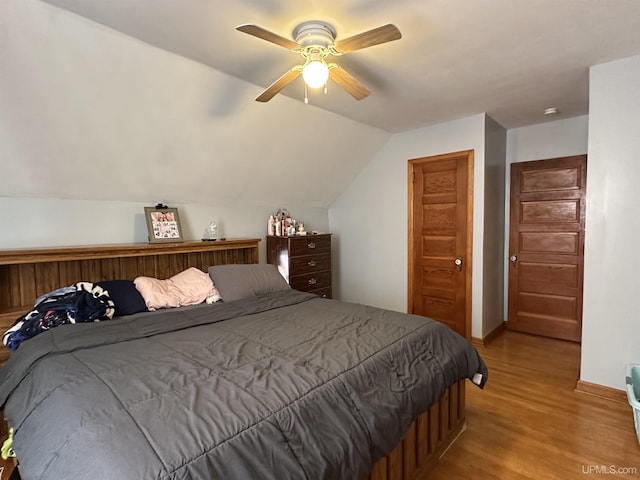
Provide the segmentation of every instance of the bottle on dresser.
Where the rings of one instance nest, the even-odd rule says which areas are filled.
[[[270,236],[274,235],[275,232],[274,231],[275,225],[274,227],[275,221],[273,216],[272,214],[269,218],[268,223],[268,228],[267,235],[271,235]]]

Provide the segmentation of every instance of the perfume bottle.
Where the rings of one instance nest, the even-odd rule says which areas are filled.
[[[210,223],[208,231],[209,239],[210,241],[214,241],[217,240],[218,236],[218,229],[217,224],[215,220],[214,220]]]

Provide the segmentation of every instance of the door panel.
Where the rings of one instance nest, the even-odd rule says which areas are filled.
[[[409,312],[429,317],[438,320],[464,336],[470,337],[470,288],[471,208],[469,200],[472,193],[472,175],[473,157],[471,151],[411,160],[409,163]],[[462,265],[456,265],[456,259],[460,259]]]
[[[571,200],[565,201],[541,201],[537,202],[533,201],[521,204],[521,215],[520,220],[522,224],[536,224],[578,222],[579,218],[580,206],[579,202]]]
[[[584,234],[585,219],[586,155],[520,163],[511,165],[511,208],[509,294],[509,329],[576,341],[581,339]]]
[[[579,236],[577,232],[524,232],[520,234],[520,253],[544,253],[577,254],[579,250]]]
[[[548,170],[524,172],[522,176],[522,192],[530,193],[539,192],[547,192],[555,190],[559,190],[580,189],[580,185],[579,181],[580,177],[579,172],[574,168],[554,168],[556,169]]]

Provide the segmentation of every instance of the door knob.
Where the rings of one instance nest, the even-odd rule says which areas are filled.
[[[461,257],[459,257],[455,259],[454,263],[458,268],[459,271],[461,271],[461,266],[462,268],[463,261]]]
[[[515,264],[517,260],[517,256],[514,254],[512,254],[509,258],[509,260],[513,263],[511,264]]]

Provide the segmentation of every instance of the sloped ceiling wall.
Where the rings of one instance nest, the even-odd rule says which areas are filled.
[[[265,105],[252,100],[262,89],[198,63],[151,46],[66,11],[35,0],[10,0],[0,2],[0,196],[132,201],[226,205],[292,205],[326,209],[391,135],[281,95]]]

